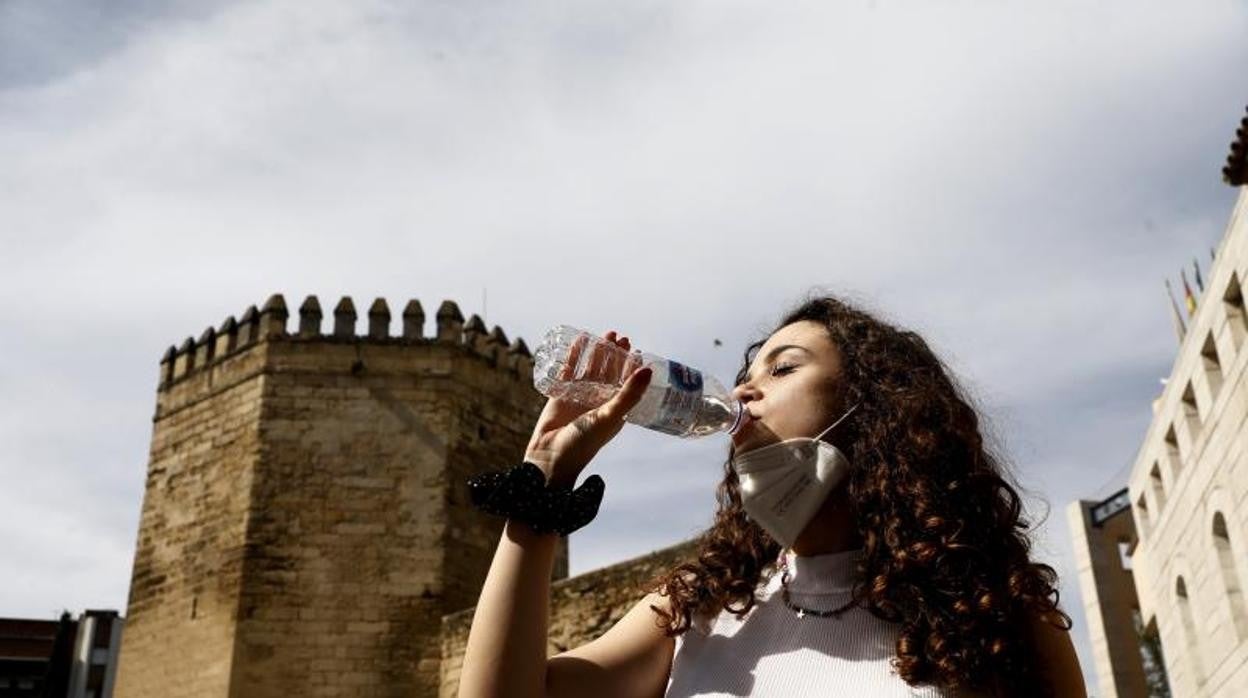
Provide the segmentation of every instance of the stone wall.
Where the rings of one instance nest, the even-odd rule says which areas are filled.
[[[240,594],[250,492],[260,449],[259,414],[264,354],[262,349],[233,357],[160,393],[153,434],[115,692],[117,696],[165,696],[172,698],[228,695],[237,628],[235,619]]]
[[[415,300],[404,309],[401,335],[390,336],[390,312],[381,298],[369,308],[367,330],[357,335],[355,305],[346,297],[334,309],[332,327],[323,328],[319,300],[310,296],[300,307],[297,327],[288,331],[285,301],[277,294],[264,305],[167,351],[161,365],[153,439],[117,687],[117,696],[433,696],[442,684],[441,618],[475,603],[503,523],[470,508],[465,480],[470,474],[518,462],[545,400],[532,386],[532,359],[522,339],[510,343],[498,326],[488,333],[477,315],[465,323],[455,303],[444,302],[437,313],[435,336],[423,336],[424,313]],[[556,552],[556,577],[567,576],[566,540]]]
[[[548,633],[547,657],[592,641],[606,632],[646,594],[642,584],[682,562],[692,560],[696,553],[696,539],[691,539],[658,551],[556,582],[552,584]],[[441,698],[455,698],[464,654],[475,608],[470,608],[445,616],[442,620],[442,661]]]

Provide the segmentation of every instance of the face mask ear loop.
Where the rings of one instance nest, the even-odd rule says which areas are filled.
[[[856,403],[830,426],[814,438],[819,440],[853,412],[860,404]]]

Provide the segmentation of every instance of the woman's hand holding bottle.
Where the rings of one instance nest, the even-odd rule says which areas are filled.
[[[598,451],[623,428],[625,416],[643,396],[650,381],[652,371],[649,367],[639,368],[634,354],[628,354],[629,360],[621,361],[619,352],[607,351],[596,343],[591,347],[583,376],[572,376],[580,361],[580,353],[588,342],[586,336],[573,344],[569,358],[560,376],[560,380],[590,379],[613,384],[625,377],[621,389],[605,403],[592,409],[559,397],[549,398],[540,415],[523,458],[542,469],[550,483],[571,487],[580,473]],[[629,342],[627,337],[616,339],[616,331],[609,331],[603,337],[628,352]]]
[[[698,438],[725,431],[733,436],[747,418],[744,403],[714,377],[681,362],[658,355],[628,349],[627,338],[620,342],[600,336],[574,326],[559,324],[548,330],[533,354],[533,380],[538,392],[548,397],[581,404],[586,409],[604,404],[623,388],[622,378],[628,377],[637,366],[648,366],[654,373],[640,398],[626,413],[627,422],[659,432],[684,438]],[[591,354],[600,354],[592,357],[596,367],[590,367]]]

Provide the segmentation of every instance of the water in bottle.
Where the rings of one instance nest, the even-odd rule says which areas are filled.
[[[686,438],[696,438],[723,431],[733,435],[749,416],[744,407],[718,380],[682,363],[659,356],[634,350],[629,351],[602,337],[571,326],[558,325],[547,332],[534,354],[534,384],[539,392],[549,397],[559,397],[592,409],[608,401],[622,386],[623,381],[637,368],[648,366],[654,371],[645,393],[624,419],[628,422],[661,432]]]

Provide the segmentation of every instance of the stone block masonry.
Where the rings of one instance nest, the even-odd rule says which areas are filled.
[[[443,683],[442,617],[474,605],[501,532],[501,521],[472,509],[464,481],[472,474],[519,461],[545,399],[532,386],[532,358],[523,340],[510,341],[497,325],[489,332],[475,314],[467,322],[451,300],[440,304],[432,336],[423,335],[424,313],[417,300],[405,305],[398,334],[391,335],[391,314],[383,298],[370,305],[362,332],[351,298],[340,299],[326,328],[318,298],[306,298],[290,331],[284,298],[275,294],[264,304],[168,349],[160,363],[154,425],[116,689],[118,697],[436,696]],[[558,550],[555,579],[567,577],[566,539]]]
[[[681,563],[696,559],[698,539],[690,539],[657,551],[567,579],[562,579],[552,584],[547,653],[548,657],[587,643],[603,635],[647,593],[644,586],[649,580]],[[442,681],[440,698],[456,698],[465,650],[475,607],[446,615],[442,620]]]

